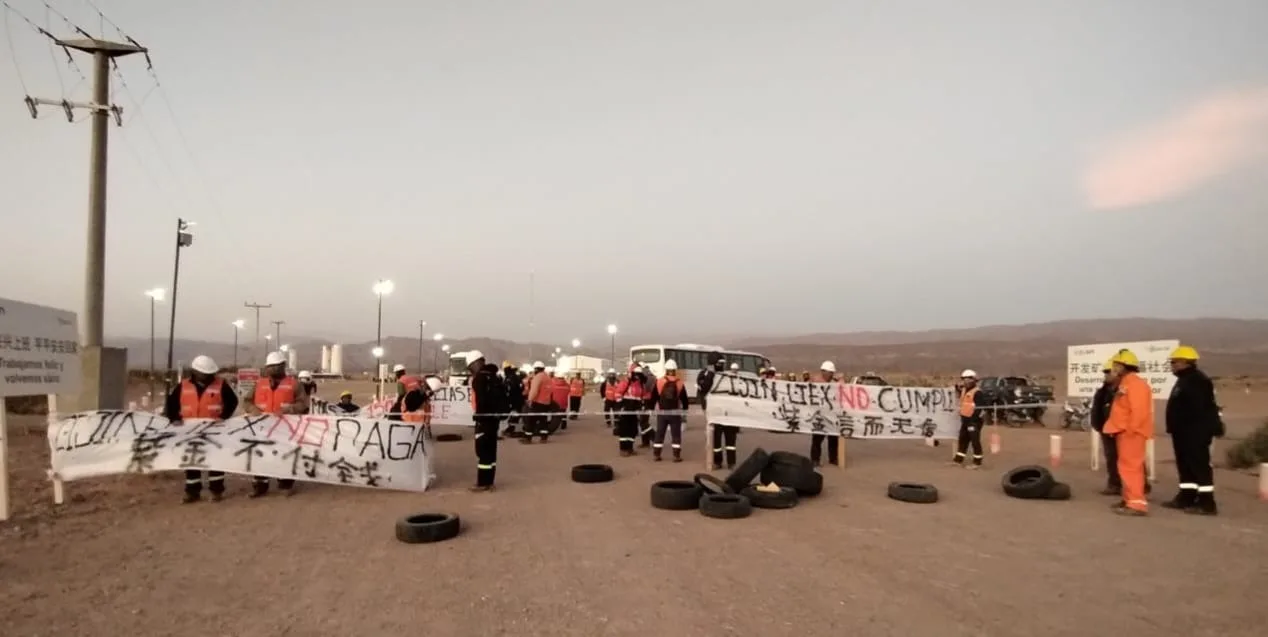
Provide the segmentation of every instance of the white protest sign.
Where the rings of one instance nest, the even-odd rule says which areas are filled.
[[[1175,379],[1169,364],[1170,353],[1180,344],[1177,339],[1139,342],[1109,343],[1069,346],[1067,356],[1067,395],[1071,397],[1091,398],[1103,383],[1103,365],[1121,349],[1128,349],[1140,360],[1140,376],[1149,381],[1155,400],[1168,398]]]
[[[196,419],[175,423],[152,413],[125,411],[100,411],[75,414],[48,427],[52,472],[63,481],[119,474],[182,470],[207,470],[342,485],[424,492],[428,484],[430,451],[423,428],[409,423],[329,415],[282,416],[262,415],[234,417],[223,421]]]
[[[473,411],[470,401],[470,386],[450,387],[443,386],[436,390],[431,399],[431,425],[474,426]],[[360,409],[359,414],[375,418],[384,417],[396,401],[396,395],[372,401]],[[314,409],[327,411],[331,409],[330,404],[320,400],[314,403]]]
[[[0,298],[0,396],[30,396],[52,394],[72,394],[78,392],[81,379],[77,317],[73,312]]]
[[[755,378],[727,373],[718,375],[707,402],[707,418],[709,423],[768,430],[820,434],[850,438],[892,439],[957,438],[960,424],[956,393],[952,388],[924,388],[785,381]]]

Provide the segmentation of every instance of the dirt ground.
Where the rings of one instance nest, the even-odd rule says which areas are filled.
[[[437,444],[435,458],[441,483],[425,495],[304,484],[296,497],[247,500],[245,479],[233,479],[225,502],[181,506],[179,475],[135,476],[67,483],[68,504],[54,509],[45,475],[49,448],[37,418],[11,417],[14,519],[0,525],[0,635],[164,635],[302,636],[341,635],[740,635],[749,636],[853,634],[950,637],[957,635],[1263,635],[1263,588],[1268,585],[1268,503],[1257,502],[1255,476],[1222,470],[1217,473],[1221,517],[1197,518],[1155,507],[1150,518],[1129,520],[1108,513],[1109,499],[1095,494],[1104,477],[1089,470],[1086,435],[1065,435],[1065,461],[1057,477],[1072,484],[1076,497],[1068,502],[1013,501],[999,491],[999,475],[1010,466],[1046,461],[1049,429],[1004,429],[1002,454],[987,457],[988,470],[975,472],[945,466],[949,450],[905,442],[851,442],[846,469],[825,468],[825,492],[789,511],[757,511],[747,520],[723,521],[649,508],[648,487],[655,480],[688,479],[704,465],[703,426],[698,415],[690,420],[684,464],[652,463],[648,455],[618,459],[615,441],[598,418],[583,418],[546,446],[502,443],[497,492],[475,495],[466,491],[476,468],[470,440]],[[450,542],[410,546],[393,539],[396,518],[425,510],[461,514],[465,533]],[[905,504],[885,498],[885,486],[892,480],[936,483],[943,500],[934,506]],[[1226,398],[1234,438],[1268,412],[1268,394]],[[748,432],[741,435],[741,455],[756,447],[804,451],[810,442],[803,436]],[[572,464],[612,463],[618,475],[614,483],[581,486],[568,480]],[[1168,439],[1160,438],[1155,502],[1171,495],[1176,486]]]

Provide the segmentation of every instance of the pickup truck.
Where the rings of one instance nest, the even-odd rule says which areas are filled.
[[[1045,405],[1051,403],[1054,397],[1053,387],[1038,384],[1025,377],[1017,376],[1005,376],[1003,377],[986,377],[979,380],[978,388],[987,398],[988,404],[1003,407],[1011,405],[1027,405],[1026,407],[999,409],[995,415],[997,422],[1016,426],[1030,422],[1043,424],[1042,419],[1046,411]]]
[[[890,384],[881,377],[871,372],[862,375],[851,378],[850,384],[860,385],[881,386],[889,386]]]

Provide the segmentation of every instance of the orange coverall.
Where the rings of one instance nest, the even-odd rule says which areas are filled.
[[[1140,511],[1147,511],[1148,505],[1145,496],[1145,473],[1144,469],[1147,441],[1154,438],[1153,394],[1149,382],[1134,372],[1128,372],[1121,377],[1108,419],[1104,426],[1104,433],[1114,435],[1118,452],[1118,468],[1122,481],[1122,493],[1125,506]]]

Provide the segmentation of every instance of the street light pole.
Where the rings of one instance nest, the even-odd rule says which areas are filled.
[[[438,362],[438,356],[442,346],[441,342],[443,339],[444,335],[440,333],[433,334],[433,340],[436,344],[436,349],[433,350],[433,367],[436,373],[439,374],[440,370]]]
[[[179,380],[179,370],[176,371],[176,378],[172,378],[174,353],[174,333],[176,316],[180,258],[182,248],[192,246],[193,237],[190,228],[195,223],[178,218],[177,222],[176,246],[174,262],[172,298],[172,303],[170,307],[169,334],[167,358],[167,370],[168,370],[165,395],[170,391],[172,385]]]
[[[234,329],[233,367],[236,373],[238,366],[239,334],[240,330],[244,327],[246,321],[239,319],[232,322]]]
[[[144,293],[150,298],[151,313],[150,320],[150,367],[148,380],[149,392],[153,396],[154,388],[154,383],[156,376],[156,303],[164,298],[165,294],[165,290],[156,287]]]
[[[426,325],[426,321],[420,320],[419,325],[418,351],[417,360],[417,367],[416,372],[421,373],[423,368],[423,349],[424,329]]]

